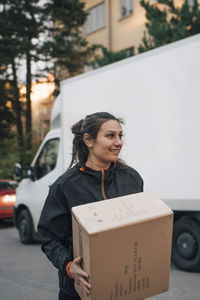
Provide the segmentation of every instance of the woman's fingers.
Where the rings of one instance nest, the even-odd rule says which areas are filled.
[[[91,286],[89,282],[82,277],[80,277],[80,283],[86,287],[87,289],[91,289]]]
[[[70,270],[69,270],[72,276],[75,277],[79,276],[81,277],[85,277],[83,278],[88,279],[89,276],[88,275],[80,266],[79,264],[73,263],[72,263],[70,267]]]
[[[88,283],[89,275],[81,268],[82,258],[82,257],[78,256],[80,257],[75,258],[69,269],[70,273],[74,279],[79,285],[86,295],[89,295],[90,293],[91,286],[89,282]]]
[[[88,280],[89,276],[84,270],[79,267],[78,266],[77,275],[79,275],[81,277],[86,278],[84,279]]]
[[[91,286],[89,282],[87,281],[88,275],[86,279],[82,276],[80,275],[77,281],[78,281],[79,284],[82,289],[86,294],[87,295],[91,294],[90,293]]]
[[[80,256],[76,258],[75,258],[73,262],[76,264],[81,265],[82,261],[82,257]]]
[[[89,289],[81,279],[79,282],[79,285],[87,296],[88,295],[90,294],[90,287]]]

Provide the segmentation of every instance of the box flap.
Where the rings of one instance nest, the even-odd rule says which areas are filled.
[[[79,222],[89,234],[91,234],[129,224],[141,222],[148,220],[152,218],[159,217],[165,215],[169,215],[173,214],[170,208],[162,201],[150,192],[142,192],[144,193],[139,193],[111,199],[91,203],[79,206],[73,207],[72,210],[73,215],[79,220]]]

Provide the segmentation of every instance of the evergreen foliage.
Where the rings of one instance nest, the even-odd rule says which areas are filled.
[[[138,49],[139,52],[143,52],[166,44],[191,36],[195,34],[200,33],[200,8],[197,0],[193,0],[192,2],[185,0],[182,5],[176,6],[174,0],[156,0],[156,6],[147,1],[141,0],[141,5],[145,8],[147,21],[145,25],[146,27],[146,31],[142,39],[142,43]]]
[[[102,52],[102,55],[95,55],[93,60],[85,64],[92,66],[93,69],[96,69],[100,67],[105,66],[112,63],[119,61],[134,55],[134,50],[130,51],[128,51],[124,50],[115,52],[111,51],[106,48],[102,46],[99,46]]]
[[[10,85],[7,81],[3,80],[1,80],[0,83],[0,143],[6,138],[10,136],[11,134],[11,126],[13,125],[14,121],[14,116],[12,111],[11,108],[12,95],[9,93],[13,93],[12,92]],[[10,108],[9,106],[10,103]]]
[[[34,141],[34,132],[33,135],[33,146],[29,151],[24,148],[19,147],[17,137],[14,131],[9,131],[8,135],[2,139],[0,139],[0,178],[5,179],[12,179],[13,177],[13,169],[14,165],[16,162],[20,162],[25,166],[29,166],[34,155],[39,145],[38,141]],[[21,157],[23,157],[22,161]]]
[[[42,49],[45,54],[48,61],[50,58],[54,59],[54,66],[57,71],[56,74],[57,79],[64,79],[62,74],[65,74],[65,78],[73,76],[83,71],[84,61],[95,51],[96,47],[95,45],[89,47],[87,42],[82,34],[82,27],[86,20],[87,16],[87,12],[84,11],[84,3],[77,0],[49,0],[45,5],[44,12],[48,17],[46,21],[47,30],[48,34],[45,42]],[[61,69],[62,76],[60,76],[59,72]]]
[[[19,157],[19,153],[17,143],[16,137],[14,135],[10,133],[9,136],[4,137],[4,139],[2,140],[0,140],[0,178],[5,179],[12,179],[13,175],[13,169],[14,163],[20,159]]]
[[[0,4],[0,80],[2,83],[6,80],[12,83],[12,93],[10,93],[11,100],[10,100],[12,111],[7,106],[8,101],[5,95],[5,91],[1,93],[0,104],[1,112],[4,116],[0,124],[1,146],[1,150],[4,149],[4,155],[0,154],[0,159],[4,158],[4,162],[8,160],[3,156],[6,155],[9,162],[10,152],[15,151],[16,156],[22,164],[30,163],[32,153],[34,146],[32,143],[33,139],[32,126],[31,99],[31,88],[32,80],[45,75],[51,70],[53,65],[53,72],[59,67],[66,70],[67,77],[74,75],[82,69],[85,59],[94,51],[95,47],[88,47],[87,43],[82,36],[81,27],[86,20],[87,14],[84,10],[84,3],[74,0],[47,0],[42,7],[39,0],[2,0]],[[19,86],[20,82],[19,75],[19,67],[25,61],[26,67],[26,103],[22,107],[19,97]],[[37,62],[43,60],[45,67],[34,74],[32,68],[32,62]],[[11,130],[13,120],[15,123],[17,131],[17,137]],[[10,138],[14,139],[12,144],[17,146],[11,147],[8,141],[9,131],[10,133]]]
[[[31,148],[32,138],[32,125],[31,102],[30,96],[31,94],[31,89],[32,77],[31,64],[32,60],[39,60],[37,53],[37,47],[34,46],[34,39],[38,39],[43,27],[42,17],[41,19],[42,9],[38,6],[39,0],[32,0],[28,1],[24,0],[4,0],[1,6],[0,19],[0,41],[1,45],[0,50],[0,62],[4,70],[4,75],[14,82],[14,86],[15,90],[14,97],[15,104],[14,107],[16,115],[16,124],[18,132],[18,142],[21,147],[25,146],[27,150]],[[18,63],[22,58],[26,61],[26,115],[25,134],[23,137],[21,106],[19,100],[19,82],[17,75]],[[24,136],[26,136],[26,143],[24,146]]]

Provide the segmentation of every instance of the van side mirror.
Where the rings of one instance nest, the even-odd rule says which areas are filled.
[[[34,167],[30,167],[27,169],[27,173],[26,171],[27,176],[25,176],[33,180],[34,182],[36,179],[36,175],[35,168]]]
[[[20,163],[15,163],[14,167],[13,176],[15,180],[20,181],[23,177],[23,172],[22,167]]]
[[[36,180],[35,169],[34,167],[22,167],[20,163],[15,163],[14,168],[13,176],[15,180],[19,181],[23,179],[24,178],[29,178],[34,181]]]

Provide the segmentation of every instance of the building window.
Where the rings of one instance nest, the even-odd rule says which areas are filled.
[[[121,18],[125,17],[129,15],[133,12],[133,0],[121,0]]]
[[[88,11],[88,15],[87,20],[84,26],[84,31],[87,35],[88,34],[104,27],[105,25],[105,4],[104,2],[94,7],[89,10]]]

